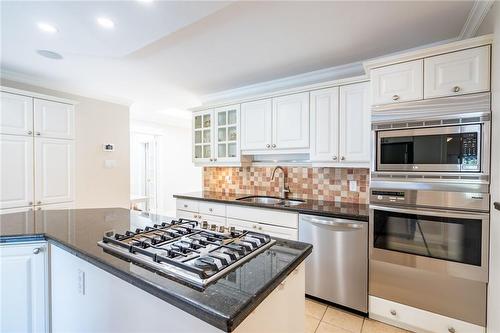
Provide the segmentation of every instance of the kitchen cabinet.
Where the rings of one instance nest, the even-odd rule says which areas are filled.
[[[29,243],[0,245],[0,256],[1,260],[0,271],[1,296],[0,297],[0,312],[2,315],[0,322],[0,332],[49,332],[48,315],[48,270],[47,247],[46,242],[38,242],[36,243]]]
[[[339,129],[340,137],[339,141],[340,153],[340,161],[350,163],[370,163],[370,140],[371,130],[370,125],[369,84],[365,82],[340,87],[340,124]]]
[[[34,198],[33,175],[33,138],[28,136],[6,135],[0,135],[0,152],[1,160],[0,177],[1,181],[0,188],[0,209],[28,206],[32,206]]]
[[[31,97],[11,93],[2,91],[0,101],[0,134],[26,135],[31,136],[33,135],[33,98]]]
[[[273,140],[271,145],[272,149],[294,149],[309,148],[309,92],[300,93],[273,98],[273,116],[272,120],[273,126]]]
[[[74,106],[69,104],[34,98],[34,132],[36,136],[51,138],[72,139],[74,138]]]
[[[193,150],[193,162],[213,162],[213,150],[212,152],[213,134],[212,126],[213,122],[213,109],[208,110],[196,113],[193,117],[193,141],[194,145]]]
[[[362,82],[353,84],[319,90],[311,92],[311,136],[312,140],[310,152],[310,158],[312,162],[326,163],[334,165],[348,165],[355,166],[361,163],[368,165],[370,161],[370,132],[369,82]]]
[[[38,205],[73,201],[74,197],[74,142],[70,140],[55,139],[49,138],[37,138],[35,144],[35,204]]]
[[[240,131],[239,129],[240,125],[239,123],[240,105],[233,105],[231,106],[217,108],[214,110],[215,120],[215,137],[216,137],[214,146],[215,150],[215,161],[224,162],[234,162],[239,160],[240,152],[239,142],[240,142],[239,136]]]
[[[201,223],[205,221],[209,224],[214,224],[218,226],[226,226],[226,214],[225,212],[226,208],[224,204],[210,202],[191,200],[177,199],[176,204],[177,210],[176,212],[177,218],[183,218],[197,221]]]
[[[490,45],[463,50],[426,58],[424,60],[424,97],[429,98],[451,96],[488,91],[490,90]]]
[[[258,150],[265,150],[271,148],[272,140],[272,99],[264,99],[241,104],[241,148],[243,151]]]
[[[378,68],[371,70],[370,74],[371,78],[372,96],[372,105],[388,104],[418,100],[423,99],[423,59],[419,59],[411,61],[405,62]]]

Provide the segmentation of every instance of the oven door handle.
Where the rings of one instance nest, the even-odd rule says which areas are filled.
[[[487,213],[476,212],[454,211],[446,210],[430,209],[414,208],[410,209],[391,206],[384,206],[370,205],[370,209],[400,213],[406,214],[423,215],[429,215],[434,216],[455,218],[466,219],[485,219],[489,220],[489,214]]]
[[[335,230],[343,231],[363,229],[363,224],[347,220],[334,218],[330,219],[323,219],[312,217],[301,217],[302,222],[314,224],[318,226],[325,226]]]

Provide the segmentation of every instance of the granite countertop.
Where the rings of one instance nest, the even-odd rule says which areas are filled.
[[[228,204],[233,204],[257,207],[274,209],[290,211],[294,211],[299,213],[351,219],[361,221],[368,221],[369,210],[367,204],[359,204],[331,201],[307,200],[303,203],[292,206],[261,204],[252,203],[237,200],[237,198],[245,197],[252,194],[240,194],[204,191],[202,192],[195,192],[183,194],[175,194],[174,198],[202,200],[217,202]]]
[[[44,210],[0,215],[0,243],[7,243],[24,241],[47,240],[51,243],[150,293],[224,331],[233,331],[267,296],[282,281],[312,252],[312,246],[305,243],[280,239],[271,247],[201,291],[189,287],[134,264],[128,262],[106,253],[96,243],[101,240],[105,231],[114,230],[119,233],[171,220],[171,218],[154,215],[150,216],[120,208],[110,208],[108,209]]]

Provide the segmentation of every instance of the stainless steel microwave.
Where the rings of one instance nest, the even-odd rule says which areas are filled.
[[[466,172],[477,173],[482,172],[482,151],[485,146],[483,141],[489,136],[484,135],[484,123],[477,124],[433,127],[376,131],[376,171],[434,172]]]

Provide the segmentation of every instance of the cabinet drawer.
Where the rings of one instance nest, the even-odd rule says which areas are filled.
[[[425,98],[430,98],[459,95],[486,91],[490,91],[490,45],[464,50],[427,58],[424,61],[424,76],[425,80],[424,87],[424,94]]]
[[[269,225],[260,223],[253,221],[247,221],[228,218],[227,221],[227,225],[236,227],[238,229],[255,231],[261,233],[266,234],[272,237],[294,240],[298,240],[298,231],[295,229],[283,227]]]
[[[204,214],[222,216],[226,217],[226,205],[218,203],[210,202],[199,202],[199,212],[200,214]]]
[[[234,205],[227,205],[226,210],[228,218],[232,218],[242,220],[251,221],[290,228],[294,228],[297,229],[298,225],[298,214],[296,213],[285,212],[271,209],[259,208],[253,208],[245,207]]]
[[[198,201],[182,199],[177,199],[176,202],[176,208],[179,210],[181,210],[193,212],[199,212],[199,203]]]
[[[429,312],[424,310],[412,307],[373,296],[369,296],[369,317],[402,328],[418,332],[445,332],[468,333],[485,333],[486,331],[484,327],[476,325],[456,319]]]
[[[197,212],[191,212],[177,209],[176,213],[177,217],[177,218],[181,218],[186,219],[199,221],[201,217]]]

